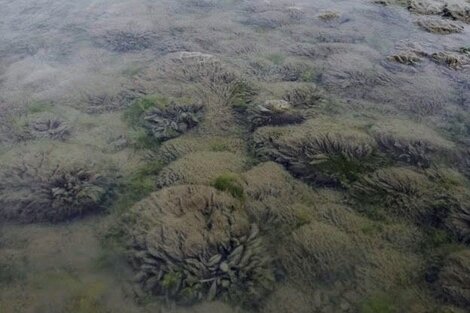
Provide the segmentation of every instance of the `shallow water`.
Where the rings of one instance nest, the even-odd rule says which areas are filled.
[[[470,26],[463,21],[453,21],[457,33],[444,34],[427,32],[416,22],[423,19],[451,20],[446,17],[417,14],[400,5],[384,5],[365,0],[246,1],[177,0],[132,1],[0,0],[0,157],[2,176],[0,193],[0,312],[7,312],[321,312],[464,312],[469,305],[468,283],[470,264],[454,265],[454,253],[468,255],[470,202],[468,198],[470,167]],[[138,233],[143,226],[122,226],[122,216],[142,209],[133,205],[151,192],[181,185],[207,185],[223,191],[221,199],[231,193],[249,223],[258,224],[274,279],[268,288],[255,297],[244,294],[247,284],[236,287],[245,296],[235,301],[219,290],[212,303],[206,295],[191,305],[163,292],[142,291],[134,278],[137,270],[128,263],[132,250],[122,242],[121,233]],[[28,179],[15,184],[8,169],[19,161],[34,162],[43,154],[51,164],[79,164],[100,170],[114,180],[116,193],[97,214],[71,214],[63,221],[35,220],[22,202],[36,190]],[[203,117],[190,127],[187,120],[179,121],[177,133],[158,138],[160,130],[137,127],[129,120],[141,98],[151,99],[155,95],[202,106]],[[364,178],[389,168],[399,168],[398,184],[405,184],[398,196],[387,194],[387,187],[358,199]],[[311,158],[302,140],[319,135],[341,142]],[[313,87],[312,104],[295,104],[291,90]],[[224,189],[220,176],[234,174],[240,189]],[[417,57],[413,64],[402,64],[391,56],[402,53]],[[240,81],[255,90],[252,98],[237,94]],[[157,217],[170,223],[161,227],[162,236],[182,215]],[[43,132],[42,118],[59,120],[60,126]],[[460,285],[445,271],[453,265],[465,280]],[[266,99],[290,101],[289,109],[268,106]],[[258,104],[264,105],[274,117],[258,117]],[[183,226],[176,240],[192,242]],[[387,135],[398,139],[385,148]]]

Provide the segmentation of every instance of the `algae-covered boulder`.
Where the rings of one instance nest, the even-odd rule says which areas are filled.
[[[105,203],[110,198],[115,183],[112,178],[95,171],[92,167],[82,164],[69,164],[65,162],[56,162],[48,158],[48,154],[33,154],[20,156],[14,164],[0,168],[0,217],[21,222],[59,222],[102,210]]]
[[[470,249],[464,249],[460,251],[455,252],[448,256],[440,273],[438,282],[445,297],[450,301],[465,308],[470,306]]]
[[[191,153],[171,163],[160,172],[157,178],[157,186],[162,187],[181,184],[211,184],[215,179],[221,175],[229,172],[238,173],[243,171],[246,163],[246,159],[239,155],[228,152],[222,152],[202,151],[200,152]]]
[[[309,120],[303,124],[298,126],[274,127],[261,127],[254,133],[253,142],[253,147],[257,156],[264,160],[272,160],[285,166],[295,176],[315,184],[332,184],[347,183],[356,179],[357,175],[371,165],[370,161],[375,148],[375,141],[363,131],[340,120],[325,118],[318,118]]]
[[[133,266],[137,272],[136,278],[147,292],[171,298],[181,302],[190,302],[206,299],[212,300],[218,298],[243,302],[257,302],[269,289],[273,279],[268,255],[258,234],[258,226],[250,224],[238,200],[211,187],[203,186],[190,186],[186,185],[162,189],[135,205],[127,216],[124,222],[129,241],[129,247]]]

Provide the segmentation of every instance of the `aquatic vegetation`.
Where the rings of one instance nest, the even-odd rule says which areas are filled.
[[[388,168],[380,169],[373,173],[367,174],[353,184],[350,191],[350,195],[360,203],[365,204],[370,203],[375,205],[372,212],[369,212],[370,216],[380,214],[375,207],[378,205],[385,207],[386,215],[413,221],[427,221],[423,218],[428,214],[433,214],[432,209],[435,204],[434,201],[438,201],[439,192],[426,176],[407,168],[392,167]]]
[[[358,174],[362,172],[372,165],[371,161],[375,147],[375,141],[366,134],[359,130],[339,122],[321,118],[309,120],[300,126],[278,127],[263,127],[254,132],[253,147],[257,156],[264,160],[272,160],[283,165],[296,176],[315,184],[337,184],[346,184],[356,179]]]
[[[163,108],[159,108],[157,107],[151,108],[145,112],[143,117],[144,121],[144,126],[154,138],[161,142],[178,136],[197,126],[202,118],[203,116],[203,106],[195,104],[191,105],[183,105],[171,104]]]
[[[443,15],[447,17],[449,17],[453,19],[462,21],[466,23],[470,23],[470,5],[468,2],[458,1],[446,1],[445,7],[442,11]]]
[[[415,65],[423,61],[423,60],[418,54],[413,51],[404,51],[396,54],[394,54],[388,57],[389,60],[399,63],[407,65]]]
[[[312,82],[317,80],[318,74],[311,64],[301,61],[286,61],[288,62],[283,62],[283,64],[279,66],[277,71],[279,76],[280,76],[281,80],[285,81],[289,81],[296,82],[294,81],[307,82]]]
[[[251,219],[257,222],[263,231],[269,231],[277,235],[283,234],[281,230],[286,229],[290,230],[310,220],[309,212],[312,210],[305,203],[313,202],[313,198],[312,191],[306,186],[299,181],[295,180],[282,166],[273,162],[266,162],[254,167],[242,175],[243,185],[245,196],[245,208]]]
[[[438,18],[422,18],[417,21],[417,24],[423,29],[432,33],[443,34],[460,33],[465,29],[460,25],[451,21]]]
[[[291,236],[288,240],[282,247],[280,261],[291,278],[305,286],[315,287],[317,282],[328,283],[333,283],[338,280],[346,280],[351,278],[354,272],[355,267],[361,258],[360,250],[348,235],[334,227],[322,223],[314,222],[294,230]]]
[[[155,142],[162,142],[179,136],[196,127],[202,121],[204,114],[204,106],[193,102],[189,99],[171,99],[157,95],[142,98],[135,102],[124,114],[124,118],[134,129],[142,131]]]
[[[380,122],[370,128],[370,132],[377,142],[379,149],[396,160],[416,166],[425,168],[430,166],[434,157],[447,154],[453,148],[454,144],[445,139],[432,129],[428,127],[409,120],[401,119],[388,119]]]
[[[220,61],[219,59],[212,55],[198,52],[179,52],[169,56],[169,61],[166,65],[168,74],[184,82],[193,82],[200,85],[198,89],[202,99],[207,99],[214,100],[220,104],[228,106],[239,106],[250,102],[256,93],[256,89],[244,78],[239,73]]]
[[[233,173],[226,173],[216,178],[212,185],[218,190],[225,191],[231,194],[234,198],[243,199],[244,195],[244,191],[243,186],[240,180],[239,176]]]
[[[338,19],[340,16],[339,12],[333,11],[322,11],[317,17],[323,21],[328,22]]]
[[[180,186],[164,189],[151,195],[134,206],[126,219],[126,229],[128,233],[132,264],[137,272],[136,279],[142,286],[145,291],[187,303],[205,299],[212,300],[217,298],[245,303],[256,303],[269,289],[273,281],[269,256],[265,250],[256,226],[249,223],[238,201],[227,194],[205,186]]]
[[[180,184],[210,184],[218,177],[228,172],[238,173],[244,169],[246,161],[246,158],[236,154],[228,152],[222,152],[202,151],[200,152],[190,153],[171,163],[162,170],[157,177],[156,184],[158,187],[162,187]]]
[[[108,31],[101,36],[102,37],[97,38],[98,42],[102,42],[104,47],[114,52],[124,53],[143,50],[151,47],[155,39],[155,34],[146,31],[142,32],[130,30],[114,30],[112,31]]]
[[[462,68],[467,65],[470,65],[470,57],[464,54],[465,55],[450,52],[446,51],[442,52],[438,52],[434,53],[431,55],[431,59],[436,63],[445,65],[452,69],[457,70]]]
[[[272,293],[267,300],[261,311],[263,313],[288,313],[292,312],[301,313],[310,313],[312,309],[314,301],[310,295],[302,290],[290,285],[282,285]]]
[[[36,139],[44,139],[63,140],[67,139],[70,135],[70,128],[66,122],[59,117],[52,114],[43,114],[39,115],[34,115],[28,119],[25,123],[25,132],[24,136],[27,138]]]
[[[443,10],[445,6],[445,3],[440,1],[430,0],[410,0],[408,6],[408,10],[409,10],[416,13],[426,15],[439,15]]]
[[[110,178],[97,173],[93,169],[86,166],[55,163],[50,160],[46,154],[21,156],[16,164],[2,168],[0,183],[0,201],[1,207],[0,216],[6,219],[29,223],[34,222],[59,222],[82,216],[86,214],[103,210],[103,206],[110,197],[115,183]]]
[[[87,113],[94,114],[117,111],[122,110],[128,107],[137,99],[145,95],[145,91],[138,88],[137,89],[123,90],[118,92],[104,93],[83,93],[82,98],[84,98],[80,100],[80,109],[84,102],[85,106],[84,109]]]
[[[454,199],[452,199],[451,205],[449,209],[449,214],[445,222],[448,229],[451,233],[455,234],[457,239],[462,242],[466,243],[470,243],[470,199],[467,195],[463,189],[455,189],[452,191]]]
[[[242,139],[234,137],[208,136],[182,136],[163,142],[159,148],[156,157],[164,163],[167,164],[180,158],[187,154],[195,152],[206,151],[239,153],[245,151],[245,145]]]
[[[311,84],[304,84],[296,86],[286,92],[286,93],[283,97],[283,99],[296,108],[305,108],[305,109],[317,106],[323,103],[326,97],[325,92],[319,87],[315,85],[310,83]]]
[[[246,116],[246,118],[253,129],[264,126],[269,125],[275,125],[298,124],[304,121],[304,117],[301,112],[295,111],[287,101],[283,100],[267,100],[262,104],[254,104],[248,107],[244,113]]]
[[[467,282],[470,281],[470,250],[464,248],[463,250],[452,253],[447,257],[439,275],[438,283],[444,296],[451,302],[464,308],[470,306],[470,289]]]
[[[268,29],[273,29],[289,24],[292,20],[291,18],[292,14],[285,11],[271,10],[266,11],[251,13],[243,22],[244,24],[257,27]],[[297,19],[296,15],[292,16]]]

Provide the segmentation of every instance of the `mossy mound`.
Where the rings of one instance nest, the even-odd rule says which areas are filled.
[[[439,194],[433,184],[426,176],[408,168],[393,167],[378,170],[373,173],[364,176],[351,186],[350,192],[351,196],[357,200],[359,204],[372,204],[370,208],[365,208],[368,213],[374,217],[384,217],[377,207],[385,208],[384,216],[393,216],[397,218],[403,218],[407,220],[416,221],[432,213],[432,208],[438,204],[438,198]]]
[[[262,104],[253,104],[246,108],[243,114],[250,125],[252,129],[269,125],[280,126],[278,125],[297,124],[302,123],[305,119],[302,112],[295,110],[286,100],[267,100]]]
[[[290,278],[295,280],[301,286],[306,286],[315,287],[316,284],[333,283],[338,280],[345,281],[353,279],[355,265],[361,262],[361,253],[360,249],[348,235],[335,227],[318,222],[314,222],[297,228],[283,245],[280,252],[280,261]]]
[[[246,202],[246,209],[252,219],[254,219],[260,226],[262,230],[270,230],[279,234],[281,229],[291,229],[305,222],[309,219],[308,208],[306,208],[305,203],[311,202],[313,197],[313,191],[299,181],[295,180],[288,172],[279,165],[273,162],[265,162],[249,170],[242,175],[243,185]]]
[[[22,124],[22,129],[20,130],[21,134],[20,135],[21,139],[41,139],[62,140],[66,140],[70,136],[71,132],[70,128],[66,121],[60,117],[51,113],[44,112],[28,115],[24,120],[16,122]]]
[[[193,136],[190,135],[186,136],[182,136],[165,142],[158,148],[157,156],[163,163],[167,164],[180,158],[187,154],[197,152],[207,151],[220,152],[227,152],[238,153],[242,152],[246,149],[243,140],[235,137],[207,136]]]
[[[388,119],[374,125],[370,128],[369,132],[376,140],[380,150],[397,161],[401,161],[413,165],[421,167],[430,167],[432,159],[438,155],[444,155],[450,151],[454,147],[453,143],[445,139],[434,130],[426,126],[409,120],[397,119]]]
[[[346,184],[356,179],[359,173],[363,172],[371,163],[375,147],[375,141],[360,129],[339,121],[327,118],[318,118],[309,120],[300,126],[274,127],[264,127],[259,129],[254,133],[253,146],[256,155],[262,159],[275,161],[285,166],[294,176],[299,177],[311,183],[322,185],[329,185]]]
[[[156,183],[158,187],[162,187],[181,184],[205,184],[209,185],[218,177],[228,172],[238,173],[244,170],[246,159],[239,155],[228,152],[217,152],[203,151],[188,154],[181,158],[171,163],[162,170],[158,176]]]
[[[267,300],[261,311],[263,313],[289,313],[293,312],[300,313],[308,313],[312,312],[313,302],[312,296],[290,285],[285,285],[281,286],[272,293]]]
[[[13,165],[2,167],[0,174],[0,217],[21,222],[59,222],[82,216],[89,213],[102,210],[106,201],[110,199],[115,183],[111,177],[103,175],[84,164],[68,164],[64,162],[55,162],[49,158],[47,154],[32,154],[19,156],[19,160]]]
[[[422,18],[417,21],[417,24],[423,29],[429,32],[439,34],[446,34],[459,33],[463,31],[464,27],[456,23],[449,20],[445,20],[440,18],[434,18],[429,17],[425,18]]]
[[[165,97],[158,95],[147,96],[136,101],[128,108],[123,117],[136,133],[142,132],[151,140],[158,143],[180,136],[198,125],[201,121],[204,115],[203,106],[187,98],[182,98],[174,99]]]
[[[239,202],[227,194],[206,186],[179,186],[164,189],[151,195],[134,206],[126,217],[125,221],[129,239],[129,247],[134,268],[138,271],[136,278],[142,285],[145,290],[153,294],[165,296],[185,303],[206,299],[212,300],[216,298],[250,303],[258,301],[269,289],[273,279],[269,264],[269,257],[258,234],[257,226],[250,224]]]
[[[463,250],[453,253],[446,258],[444,266],[439,274],[439,278],[438,282],[445,297],[451,302],[464,308],[470,306],[470,249],[464,249]]]

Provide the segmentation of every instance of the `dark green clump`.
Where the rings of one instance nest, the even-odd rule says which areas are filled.
[[[240,199],[244,198],[244,191],[243,187],[240,183],[239,178],[236,174],[231,173],[227,173],[218,177],[214,182],[213,185],[216,189],[230,193],[233,197]]]
[[[125,120],[131,125],[136,132],[135,141],[139,147],[145,148],[155,146],[159,143],[179,136],[184,133],[197,126],[202,119],[203,115],[203,106],[198,104],[190,103],[186,100],[181,100],[182,103],[160,96],[153,96],[143,98],[135,102],[127,111],[124,115]]]

